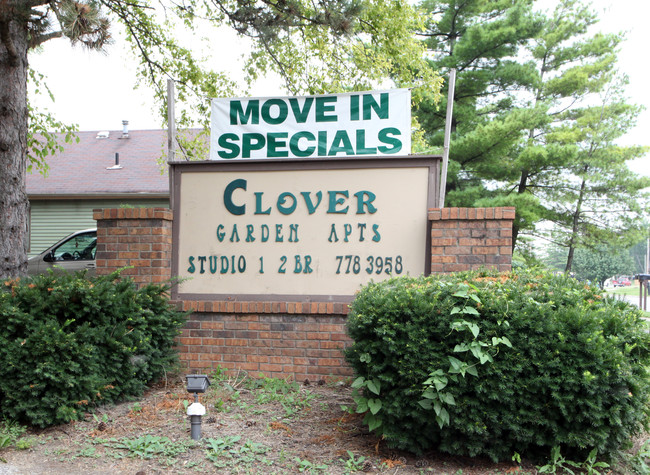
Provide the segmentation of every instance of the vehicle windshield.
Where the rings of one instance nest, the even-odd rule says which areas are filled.
[[[90,260],[95,258],[96,244],[96,233],[87,233],[78,235],[68,240],[53,250],[53,256],[55,261],[84,260]]]

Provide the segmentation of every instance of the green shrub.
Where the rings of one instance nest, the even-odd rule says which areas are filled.
[[[554,446],[560,447],[564,455],[584,458],[594,447],[600,455],[615,452],[643,427],[648,416],[650,345],[648,326],[634,306],[602,297],[597,290],[568,277],[539,273],[496,274],[488,271],[416,278],[405,277],[366,285],[352,302],[347,331],[354,342],[345,355],[358,377],[354,385],[363,392],[357,399],[359,412],[367,411],[366,422],[382,434],[391,446],[417,452],[433,448],[457,455],[486,455],[495,460],[509,459],[514,452],[547,457]]]
[[[0,292],[0,415],[41,427],[77,419],[93,405],[141,394],[147,383],[158,378],[176,361],[177,355],[173,346],[180,327],[185,322],[185,314],[177,311],[169,305],[166,295],[169,286],[148,285],[138,290],[131,280],[119,278],[119,274],[90,278],[75,274],[56,275],[50,273],[30,278],[5,282],[5,290]]]

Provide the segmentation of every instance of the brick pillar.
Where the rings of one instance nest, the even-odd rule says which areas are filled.
[[[501,271],[511,271],[512,251],[512,224],[515,217],[515,207],[500,207],[496,208],[437,208],[429,210],[429,220],[431,227],[431,273],[443,273],[478,269],[483,268],[492,268]]]
[[[131,277],[136,284],[159,283],[171,278],[172,228],[172,211],[164,208],[120,208],[118,209],[93,209],[93,216],[97,223],[97,243],[96,262],[98,275],[105,275],[128,266],[133,266],[120,272],[122,275]]]

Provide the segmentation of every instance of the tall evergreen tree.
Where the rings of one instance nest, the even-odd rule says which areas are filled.
[[[516,206],[516,217],[513,226],[513,247],[522,231],[532,232],[540,221],[551,220],[573,229],[574,215],[578,220],[573,243],[579,244],[577,237],[588,230],[591,238],[608,235],[602,231],[611,225],[611,220],[594,219],[594,205],[585,210],[585,202],[612,205],[607,209],[629,210],[642,181],[637,182],[626,171],[625,162],[643,153],[640,147],[615,147],[613,132],[628,130],[638,109],[618,99],[605,107],[590,108],[596,97],[612,87],[617,50],[622,40],[622,35],[593,33],[597,20],[595,13],[580,0],[560,0],[553,13],[535,13],[532,2],[475,0],[466,2],[434,0],[424,3],[440,21],[430,24],[428,45],[438,67],[459,67],[459,77],[455,99],[447,204],[453,206]],[[444,108],[435,113],[432,108],[420,107],[420,122],[426,127],[430,145],[440,146],[444,127]],[[503,32],[504,44],[478,40],[490,37],[486,32]],[[581,205],[577,207],[583,177],[585,181]],[[595,111],[607,115],[596,125]],[[587,135],[595,133],[598,126],[599,140]],[[461,61],[461,52],[472,61]],[[568,139],[568,129],[574,130],[574,136]],[[465,49],[458,49],[465,39]]]
[[[503,182],[500,188],[501,195],[498,201],[507,202],[509,198],[515,203],[522,201],[517,198],[527,194],[532,196],[532,209],[526,214],[522,209],[516,217],[513,226],[513,243],[516,243],[520,230],[533,228],[536,221],[546,218],[549,202],[541,200],[566,172],[575,159],[577,148],[548,139],[556,129],[562,126],[566,117],[593,94],[602,91],[611,79],[611,72],[616,62],[616,50],[623,38],[619,35],[590,34],[589,28],[597,22],[597,15],[579,0],[561,0],[551,15],[547,17],[542,32],[525,48],[537,65],[538,81],[528,92],[529,100],[528,110],[536,113],[538,119],[528,128],[514,156],[510,157],[510,167],[517,172],[517,179]],[[497,169],[488,179],[499,179]]]
[[[627,167],[626,163],[632,159],[640,157],[648,151],[647,147],[618,145],[614,142],[631,128],[639,111],[638,107],[627,104],[621,94],[621,85],[613,80],[602,95],[602,104],[572,109],[562,114],[563,118],[561,125],[548,134],[547,141],[573,149],[575,153],[565,168],[565,173],[557,177],[557,183],[542,192],[547,198],[547,219],[555,224],[555,237],[557,243],[568,249],[564,271],[572,271],[575,250],[581,247],[594,249],[605,244],[618,244],[618,247],[629,246],[637,234],[630,231],[638,228],[639,220],[648,206],[648,194],[642,191],[650,185],[650,178],[638,176]]]
[[[447,185],[448,193],[447,204],[451,206],[470,206],[486,192],[479,176],[471,172],[475,166],[485,161],[503,161],[503,157],[519,138],[521,126],[501,120],[499,130],[492,129],[495,119],[506,115],[518,106],[517,92],[532,87],[537,78],[533,64],[520,61],[517,57],[520,48],[538,33],[541,27],[541,20],[532,10],[532,0],[426,0],[421,4],[430,14],[431,20],[423,33],[433,67],[447,78],[452,67],[458,70],[454,95],[454,112],[452,122],[452,141],[450,149],[450,166]],[[417,116],[429,144],[435,148],[442,148],[448,86],[446,82],[442,92],[442,103],[439,108],[433,100],[421,103]]]

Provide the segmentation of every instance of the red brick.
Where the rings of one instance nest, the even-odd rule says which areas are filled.
[[[498,253],[498,248],[494,247],[484,246],[482,247],[474,247],[472,250],[472,254],[485,255],[493,255]]]
[[[441,247],[444,246],[451,246],[456,245],[456,240],[452,238],[432,238],[431,242],[431,246]]]
[[[342,324],[320,324],[318,329],[322,332],[339,332],[344,331],[345,326]]]
[[[457,261],[457,260],[456,256],[435,255],[431,255],[431,260],[432,264],[443,263],[452,263]]]
[[[458,263],[461,264],[467,264],[475,266],[477,265],[481,265],[485,263],[485,256],[483,255],[460,255],[462,256],[458,256]]]
[[[445,264],[444,269],[445,272],[458,272],[463,271],[470,270],[470,266],[465,264]]]
[[[515,220],[515,208],[513,207],[505,207],[503,208],[502,209],[502,215],[503,219]]]
[[[282,372],[282,365],[274,364],[260,364],[259,366],[259,370],[262,371],[270,371],[279,373]]]
[[[468,246],[450,246],[445,248],[445,255],[454,255],[471,254],[472,252],[472,247]]]
[[[319,344],[317,340],[305,340],[301,341],[297,341],[296,343],[296,347],[298,348],[302,348],[309,349],[319,348]]]
[[[202,343],[203,345],[207,345],[212,347],[219,346],[224,346],[225,344],[225,339],[220,338],[216,338],[204,337]]]
[[[225,341],[225,345],[228,346],[240,346],[245,347],[243,346],[248,346],[249,342],[247,339],[238,339],[234,338],[236,339],[226,339]]]
[[[440,273],[444,271],[443,268],[443,264],[436,263],[431,265],[431,273]]]
[[[269,362],[269,358],[268,356],[256,355],[250,355],[247,357],[247,361],[251,362],[260,363],[267,363]]]
[[[238,368],[245,371],[256,372],[260,370],[260,365],[256,363],[250,362],[245,362],[237,365],[237,369]]]
[[[327,349],[334,349],[338,348],[341,349],[345,346],[343,342],[341,341],[321,341],[320,344],[320,348]]]
[[[323,358],[318,361],[318,365],[321,366],[332,366],[334,367],[341,366],[344,362],[343,358]]]
[[[457,243],[461,246],[478,246],[487,244],[484,239],[480,238],[460,238]]]
[[[191,338],[181,337],[180,339],[180,343],[186,345],[200,345],[201,343],[201,338]]]

